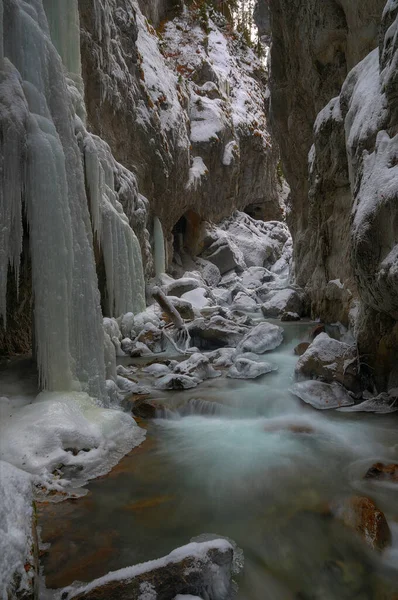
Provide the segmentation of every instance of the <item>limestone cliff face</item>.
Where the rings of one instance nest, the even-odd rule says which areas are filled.
[[[289,219],[295,241],[296,280],[310,292],[313,314],[330,321],[338,320],[351,325],[356,335],[364,365],[369,365],[379,387],[394,387],[398,382],[394,356],[398,350],[397,319],[398,280],[396,276],[398,260],[398,231],[396,202],[398,187],[396,183],[396,143],[397,111],[396,62],[398,57],[396,43],[398,4],[394,1],[357,2],[289,2],[282,0],[269,0],[273,36],[271,78],[271,96],[273,127],[281,147],[284,170],[292,191]]]
[[[258,215],[273,219],[282,217],[278,196],[276,171],[277,153],[273,148],[267,128],[266,105],[266,73],[250,50],[243,48],[224,22],[214,14],[205,22],[200,22],[196,11],[180,11],[176,0],[139,0],[104,0],[94,3],[88,0],[79,0],[82,35],[82,62],[88,125],[92,131],[108,142],[116,159],[136,174],[140,191],[149,201],[150,218],[159,217],[171,249],[172,230],[181,217],[189,211],[194,211],[198,222],[205,220],[218,221],[238,208],[243,209],[250,205],[258,209]]]

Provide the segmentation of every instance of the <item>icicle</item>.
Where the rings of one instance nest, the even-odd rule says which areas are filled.
[[[25,131],[21,121],[27,118],[28,110],[18,78],[18,73],[6,59],[0,74],[0,172],[2,176],[0,188],[0,317],[3,317],[3,325],[6,326],[6,299],[8,270],[9,266],[13,269],[17,284],[19,279],[20,256],[22,249],[22,191],[23,181],[21,175],[21,167],[25,158]]]
[[[114,187],[114,179],[118,166],[113,157],[107,144],[97,137],[92,135],[87,135],[84,146],[87,187],[89,191],[90,206],[94,231],[97,235],[104,258],[107,290],[109,302],[109,312],[111,316],[118,317],[128,312],[141,313],[145,308],[145,285],[140,245],[119,200]]]
[[[155,272],[156,276],[160,276],[161,274],[165,273],[166,268],[165,249],[165,244],[163,230],[162,225],[159,219],[155,215],[154,222],[154,229],[153,233],[154,243],[154,252]]]

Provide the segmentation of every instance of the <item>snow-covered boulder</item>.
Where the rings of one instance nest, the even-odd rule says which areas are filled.
[[[384,392],[372,398],[369,398],[362,402],[353,406],[341,409],[341,411],[352,412],[369,412],[379,414],[387,414],[392,413],[398,411],[398,401],[397,397],[393,397],[388,394]]]
[[[182,294],[181,297],[184,301],[189,302],[193,308],[195,308],[199,310],[208,306],[212,304],[212,301],[210,297],[207,289],[202,287],[198,287]]]
[[[264,299],[264,304],[260,307],[265,317],[277,317],[282,313],[295,313],[299,315],[303,314],[303,306],[302,295],[296,290],[289,288],[277,290],[267,293]]]
[[[252,296],[245,292],[238,292],[235,296],[233,301],[231,305],[231,310],[254,312],[260,309],[260,306]]]
[[[233,321],[219,316],[214,316],[208,321],[203,318],[197,319],[187,327],[189,331],[193,345],[203,350],[211,350],[226,346],[235,347],[242,339],[248,331],[247,327],[237,324]]]
[[[233,364],[234,358],[236,355],[236,348],[220,348],[207,354],[208,357],[212,363],[214,367],[229,367]]]
[[[263,267],[256,266],[252,266],[245,270],[241,277],[241,282],[244,288],[251,290],[259,287],[263,284],[267,282],[271,281],[275,279],[275,275],[267,269]]]
[[[208,286],[212,288],[216,287],[219,283],[221,279],[220,271],[216,264],[202,258],[196,258],[195,261],[200,271],[201,275]]]
[[[237,379],[255,379],[263,375],[271,372],[277,369],[270,364],[263,362],[259,362],[243,356],[237,358],[233,365],[230,368],[227,374],[227,377]]]
[[[203,381],[210,378],[215,378],[220,376],[219,372],[215,371],[210,362],[209,358],[203,354],[199,353],[194,353],[186,360],[178,364],[174,369],[174,373],[177,374],[187,375],[193,377],[198,380]]]
[[[196,387],[202,380],[186,375],[172,373],[161,377],[155,382],[155,388],[161,390],[177,390],[190,389]]]
[[[258,325],[249,331],[239,344],[236,350],[240,353],[245,352],[252,352],[256,354],[261,354],[276,349],[283,341],[283,329],[276,325],[265,322]]]
[[[176,309],[180,315],[184,320],[192,320],[195,315],[192,304],[188,300],[174,296],[168,296],[167,299]]]
[[[139,598],[144,596],[154,598],[173,598],[179,594],[202,597],[208,600],[227,600],[231,597],[232,587],[233,547],[229,542],[223,539],[218,539],[200,543],[193,542],[175,550],[165,557],[112,572],[87,584],[70,586],[63,591],[65,600],[93,600],[101,597],[106,598]]]
[[[245,264],[242,257],[231,244],[227,238],[222,238],[215,241],[205,252],[202,256],[207,260],[216,265],[222,275],[232,270],[238,269],[242,271],[246,265]]]
[[[151,352],[156,353],[161,353],[164,349],[165,343],[162,331],[157,327],[153,324],[148,322],[145,325],[143,329],[139,334],[134,342],[144,344]]]
[[[290,388],[290,392],[294,395],[298,397],[304,402],[311,405],[315,408],[322,410],[327,409],[333,409],[353,405],[355,400],[348,394],[345,388],[336,382],[330,384],[318,381],[309,380],[311,381],[300,382],[296,383]]]
[[[355,346],[351,346],[345,343],[334,339],[325,333],[320,333],[298,360],[295,371],[297,376],[303,378],[319,378],[329,383],[336,381],[340,383],[350,390],[357,392],[360,390],[357,355]]]
[[[154,364],[148,366],[144,368],[143,367],[143,372],[155,377],[156,378],[164,376],[170,374],[170,369],[167,365],[158,363],[154,363]]]
[[[198,278],[190,276],[178,279],[170,283],[165,287],[164,291],[167,296],[172,296],[181,297],[184,293],[189,292],[203,286],[203,282]]]

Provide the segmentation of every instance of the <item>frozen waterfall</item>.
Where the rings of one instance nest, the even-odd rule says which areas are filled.
[[[35,340],[41,387],[51,390],[68,390],[81,388],[98,398],[105,399],[104,335],[93,245],[93,228],[101,246],[106,267],[108,295],[112,313],[117,316],[128,311],[140,312],[145,306],[144,283],[140,246],[118,199],[114,181],[117,166],[106,144],[87,133],[75,109],[80,77],[80,60],[77,0],[0,0],[0,28],[5,21],[0,76],[0,128],[1,152],[0,221],[2,225],[0,240],[0,314],[6,327],[6,310],[7,280],[9,267],[18,281],[23,234],[23,215],[26,214],[32,269],[32,285],[34,300]],[[90,192],[91,223],[85,186],[86,182]],[[86,181],[80,144],[84,146],[86,165]],[[67,80],[65,68],[71,77]],[[81,143],[82,133],[86,139]]]

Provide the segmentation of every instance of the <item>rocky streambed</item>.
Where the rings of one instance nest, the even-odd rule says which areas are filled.
[[[311,339],[321,329],[308,321],[284,322],[251,316],[254,322],[242,339],[257,341],[255,333],[260,326],[262,348],[240,348],[245,351],[264,348],[265,330],[281,334],[262,355],[251,352],[255,365],[273,364],[271,372],[267,369],[254,379],[231,378],[231,362],[237,369],[232,350],[194,352],[182,357],[170,352],[153,362],[153,357],[120,358],[124,372],[129,371],[147,394],[130,394],[123,401],[147,433],[146,441],[128,455],[106,476],[89,483],[85,497],[56,504],[39,504],[38,513],[43,546],[42,565],[48,588],[64,589],[75,581],[91,581],[109,572],[166,555],[191,541],[219,538],[233,539],[244,556],[244,569],[234,576],[238,588],[215,592],[215,598],[236,596],[243,599],[338,598],[393,598],[398,589],[397,551],[398,513],[396,506],[397,483],[393,464],[398,463],[397,424],[396,414],[351,413],[338,410],[344,402],[332,403],[337,388],[351,399],[349,406],[358,406],[362,400],[335,379],[309,380],[313,388],[308,393],[327,405],[316,407],[297,391],[298,368],[322,344],[340,348],[333,328]],[[158,589],[156,569],[137,582],[154,585],[160,597],[172,597],[185,588],[178,585],[178,573],[166,591]],[[186,388],[157,385],[171,374],[201,380]],[[145,590],[137,584],[126,597],[139,598]],[[120,588],[107,587],[107,598],[119,598]],[[308,348],[300,358],[295,353],[298,344],[307,342]],[[201,590],[203,598],[207,588],[187,587],[184,591]],[[316,385],[326,386],[323,397]],[[187,568],[184,561],[176,570]]]

